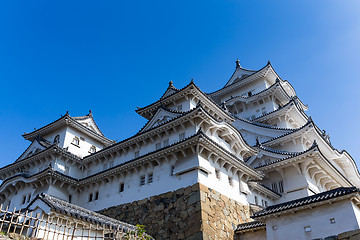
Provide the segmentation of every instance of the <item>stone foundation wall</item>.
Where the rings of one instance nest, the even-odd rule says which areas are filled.
[[[141,224],[146,226],[147,233],[157,239],[186,239],[190,240],[194,239],[234,239],[234,228],[237,224],[247,222],[250,218],[249,207],[240,204],[201,184],[198,183],[194,185],[186,188],[182,188],[175,191],[166,193],[130,203],[124,204],[99,211],[100,213],[119,220],[132,224]]]

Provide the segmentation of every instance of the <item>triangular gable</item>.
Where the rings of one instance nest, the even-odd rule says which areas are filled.
[[[155,127],[176,117],[180,115],[181,115],[181,113],[177,113],[171,112],[162,108],[159,108],[157,112],[155,114],[146,124],[140,132],[143,132]]]
[[[250,70],[239,67],[238,66],[228,82],[226,84],[224,87],[226,87],[243,79],[253,74],[258,71],[252,70]]]
[[[87,128],[96,133],[102,136],[104,136],[103,134],[98,127],[91,113],[85,116],[79,117],[72,117],[73,119]]]
[[[179,92],[179,89],[177,89],[173,86],[173,82],[171,81],[170,80],[169,85],[167,89],[160,99],[166,98],[167,97],[177,92]]]
[[[42,139],[36,138],[30,145],[20,156],[16,161],[19,161],[26,158],[31,156],[47,148],[53,144],[44,139]]]

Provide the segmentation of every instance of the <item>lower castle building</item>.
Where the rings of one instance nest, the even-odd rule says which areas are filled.
[[[270,63],[258,71],[242,68],[237,60],[235,71],[223,88],[211,93],[205,93],[192,81],[180,90],[170,82],[164,94],[156,101],[135,111],[149,121],[136,134],[118,143],[104,136],[91,114],[74,118],[67,113],[55,121],[24,135],[24,139],[32,142],[15,162],[0,169],[0,202],[11,209],[34,209],[39,199],[48,199],[96,212],[117,220],[117,224],[144,224],[149,235],[159,239],[319,239],[358,229],[360,220],[359,197],[360,176],[354,160],[346,151],[333,147],[325,131],[320,129],[305,112],[308,107],[298,98],[292,85],[277,74]],[[50,210],[38,204],[44,213]]]

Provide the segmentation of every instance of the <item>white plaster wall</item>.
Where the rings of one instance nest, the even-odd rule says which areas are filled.
[[[55,136],[59,135],[59,147],[64,147],[66,132],[68,127],[64,126],[64,127],[58,129],[52,132],[48,133],[47,134],[42,136],[44,138],[49,141],[49,142],[54,143],[54,140]]]
[[[267,87],[266,83],[264,79],[261,79],[254,81],[250,84],[243,86],[241,86],[235,90],[225,95],[221,96],[221,102],[225,101],[231,98],[231,96],[235,97],[236,96],[247,95],[247,93],[251,90],[253,95],[267,88]]]
[[[90,137],[71,127],[67,127],[63,146],[64,148],[68,147],[68,151],[82,158],[90,154],[89,152],[90,148],[90,147],[94,145],[98,151],[105,147],[101,143],[97,141],[96,141]],[[80,141],[79,146],[77,146],[72,143],[75,136],[79,137]],[[81,140],[80,137],[82,137],[86,140]]]
[[[198,180],[197,170],[191,171],[177,177],[175,168],[174,172],[175,174],[171,175],[172,163],[164,163],[161,165],[157,166],[152,169],[143,170],[140,172],[135,174],[123,176],[113,181],[114,182],[103,183],[92,188],[86,190],[78,195],[76,199],[79,205],[94,211],[106,208],[147,198],[156,195],[186,187],[195,184]],[[147,174],[153,172],[153,182],[140,186],[140,177],[144,174],[147,178]],[[88,203],[89,193],[94,193],[99,190],[99,199]],[[124,183],[125,187],[124,191],[120,193],[120,183]],[[197,159],[191,159],[195,161]]]
[[[319,206],[312,209],[307,209],[291,214],[282,215],[278,217],[269,219],[266,222],[267,240],[286,240],[291,239],[304,240],[320,238],[323,238],[341,233],[347,231],[354,230],[359,228],[359,224],[356,218],[353,207],[349,200],[344,200],[342,201]],[[303,228],[307,226],[311,226],[311,232],[305,232]],[[331,217],[335,219],[335,223],[331,225],[330,221]]]
[[[239,235],[237,239],[238,240],[266,240],[266,230],[259,230],[252,232],[250,231]]]

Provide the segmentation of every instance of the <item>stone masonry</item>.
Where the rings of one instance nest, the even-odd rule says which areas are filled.
[[[234,239],[234,229],[237,224],[251,221],[250,218],[249,206],[245,206],[201,184],[198,183],[191,186],[141,200],[104,209],[100,211],[100,213],[119,220],[132,224],[141,224],[146,226],[147,233],[157,239],[186,239],[190,240],[194,239]]]

